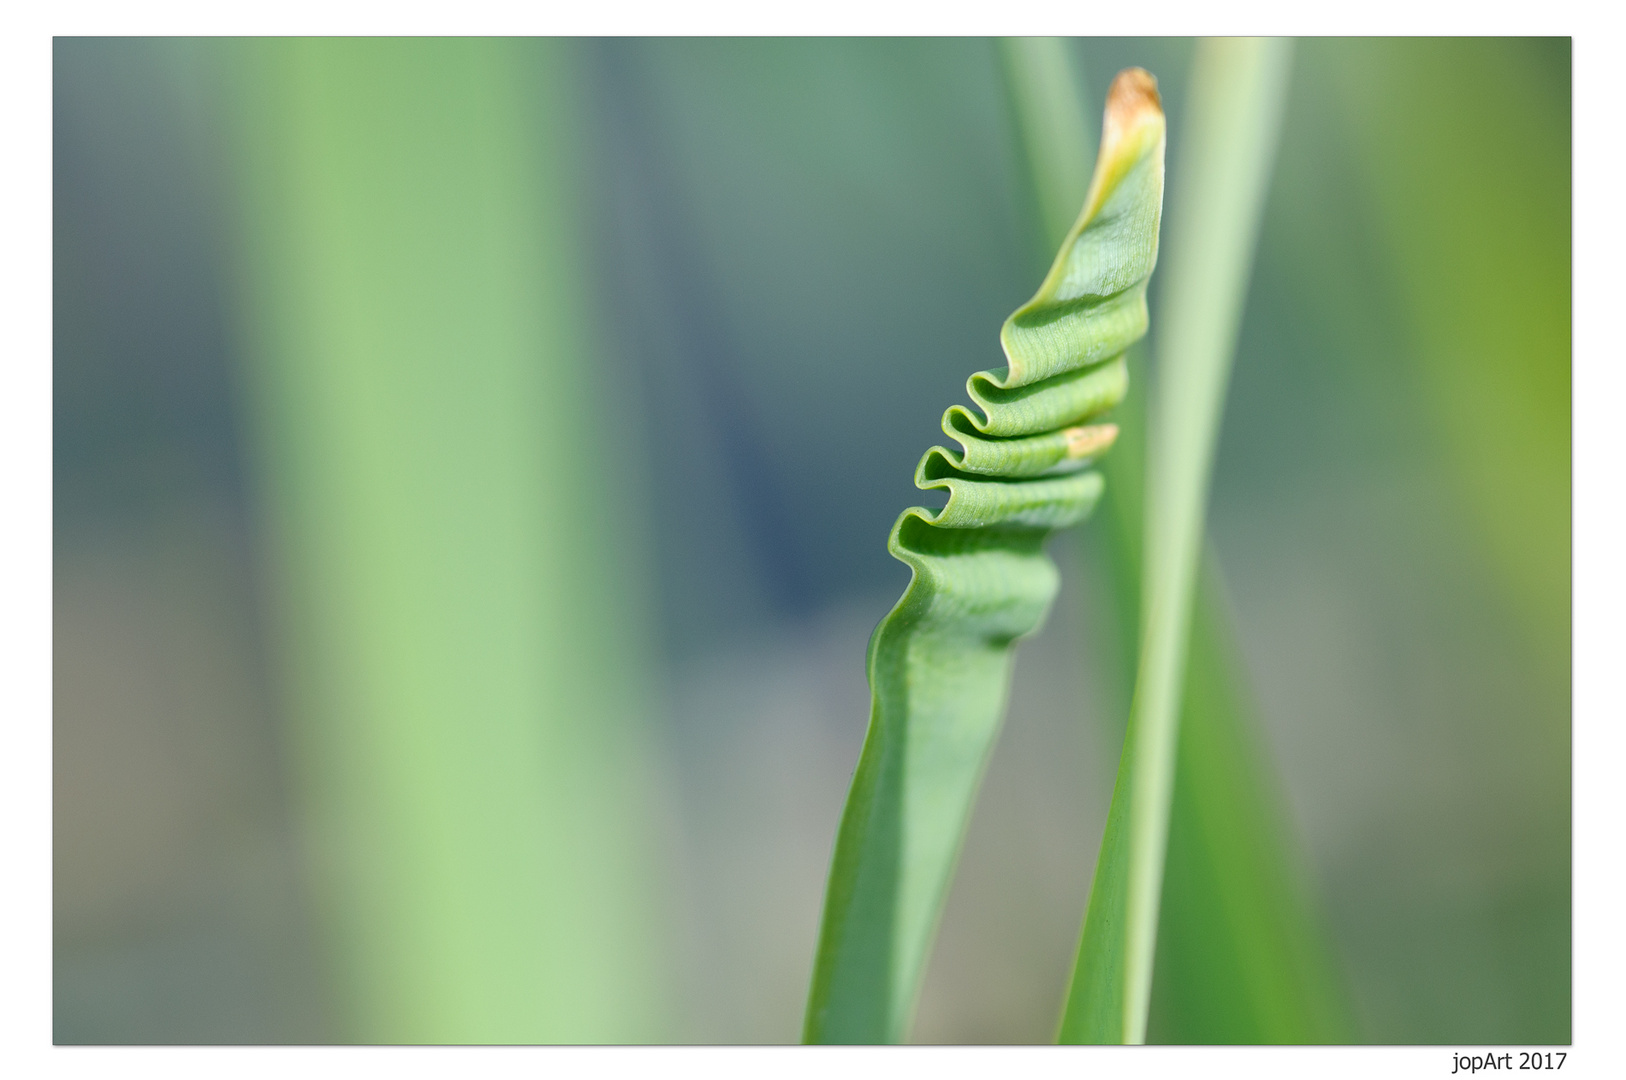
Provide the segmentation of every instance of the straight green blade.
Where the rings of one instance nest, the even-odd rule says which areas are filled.
[[[651,858],[638,737],[644,664],[642,620],[626,587],[625,507],[592,367],[595,347],[584,280],[568,55],[563,45],[482,40],[279,39],[228,46],[235,110],[250,415],[273,552],[280,654],[298,800],[343,1037],[368,1042],[602,1042],[662,1037]]]
[[[1288,61],[1286,42],[1228,38],[1200,44],[1191,93],[1194,105],[1171,244],[1177,252],[1165,289],[1168,304],[1159,345],[1159,390],[1152,416],[1138,672],[1133,706],[1060,1035],[1063,1042],[1141,1042],[1145,1040],[1176,771],[1180,713],[1209,474],[1255,233],[1272,160]]]

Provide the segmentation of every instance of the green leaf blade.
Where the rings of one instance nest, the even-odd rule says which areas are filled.
[[[916,469],[916,486],[950,492],[942,511],[912,508],[901,514],[889,537],[889,551],[914,571],[904,596],[873,633],[868,660],[872,719],[837,837],[804,1032],[806,1042],[897,1042],[905,1038],[931,943],[972,807],[1007,701],[1014,643],[1040,627],[1057,591],[1060,576],[1042,546],[1050,531],[1084,519],[1100,497],[1103,480],[1085,466],[1116,437],[1112,425],[1077,426],[1119,403],[1128,385],[1121,352],[1145,331],[1145,277],[1151,273],[1162,184],[1163,118],[1150,75],[1134,69],[1119,77],[1124,91],[1109,102],[1102,151],[1084,208],[1039,291],[1002,329],[1009,367],[972,376],[967,389],[983,415],[958,406],[946,412],[942,425],[963,452],[931,448]],[[1128,221],[1153,234],[1126,232]]]
[[[1201,43],[1193,81],[1196,112],[1191,126],[1188,181],[1172,240],[1179,255],[1167,273],[1165,325],[1159,344],[1159,392],[1153,416],[1139,662],[1134,701],[1061,1031],[1062,1042],[1143,1042],[1145,1038],[1175,777],[1178,722],[1209,475],[1252,250],[1280,119],[1289,48],[1282,40],[1226,39]]]
[[[639,610],[627,578],[621,498],[591,360],[596,354],[572,161],[579,158],[568,45],[484,40],[270,39],[227,45],[234,95],[248,398],[271,542],[296,797],[341,1039],[369,1042],[610,1042],[661,1039],[666,1021],[651,816],[646,813]]]
[[[1349,1005],[1306,882],[1310,876],[1298,861],[1282,791],[1253,720],[1241,663],[1226,632],[1226,610],[1211,557],[1201,567],[1180,721],[1179,746],[1149,1028],[1153,1040],[1208,1044],[1347,1043],[1353,1036]]]

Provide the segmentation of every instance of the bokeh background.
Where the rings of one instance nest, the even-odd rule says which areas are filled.
[[[797,1039],[831,842],[867,716],[865,639],[907,581],[883,540],[968,373],[998,364],[997,328],[1042,276],[1046,245],[996,43],[984,40],[237,41],[58,39],[55,46],[54,1013],[58,1043],[501,1040],[783,1042]],[[1216,465],[1209,532],[1256,712],[1359,1039],[1380,1042],[1568,1042],[1570,1030],[1570,49],[1568,40],[1300,41]],[[915,1037],[926,1042],[1045,1042],[1053,1035],[1106,811],[1123,721],[1100,634],[1089,524],[1055,542],[1065,587],[1045,630],[1020,648],[1011,710],[974,817],[921,1002]],[[1139,63],[1161,80],[1176,178],[1190,40],[1080,39],[1066,43],[1091,117],[1117,69]]]

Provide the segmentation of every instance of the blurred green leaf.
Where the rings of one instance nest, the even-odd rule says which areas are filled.
[[[1254,721],[1241,658],[1234,654],[1212,557],[1206,553],[1198,585],[1179,725],[1179,741],[1152,994],[1150,1040],[1200,1044],[1345,1042],[1353,1036],[1346,999],[1307,882],[1271,758]]]
[[[289,40],[253,42],[230,50],[236,92],[248,381],[281,602],[279,643],[312,876],[348,1038],[394,1042],[590,1042],[659,1039],[662,1028],[649,841],[638,735],[644,692],[643,618],[626,587],[625,507],[593,370],[595,344],[584,277],[569,57],[563,45],[476,40]]]
[[[1028,180],[1034,187],[1042,234],[1041,251],[1047,257],[1072,224],[1074,209],[1084,201],[1090,180],[1089,163],[1095,158],[1094,123],[1080,83],[1081,73],[1072,59],[1069,40],[1055,37],[1014,37],[998,39],[1002,69],[1026,160]]]
[[[1551,669],[1569,671],[1570,501],[1570,130],[1567,103],[1554,101],[1550,66],[1568,67],[1567,40],[1399,39],[1371,43],[1358,53],[1326,42],[1326,69],[1345,99],[1350,130],[1363,151],[1357,157],[1400,300],[1419,348],[1424,385],[1486,545],[1530,631],[1530,646]]]
[[[1402,353],[1413,363],[1426,436],[1437,442],[1448,477],[1446,510],[1463,518],[1461,563],[1483,567],[1521,647],[1491,685],[1514,685],[1532,696],[1516,713],[1517,727],[1493,734],[1484,715],[1470,727],[1476,746],[1509,745],[1518,781],[1487,782],[1508,824],[1480,824],[1513,870],[1495,886],[1479,884],[1477,904],[1498,914],[1493,948],[1517,958],[1500,1017],[1483,1007],[1456,1021],[1455,1030],[1516,1032],[1533,1041],[1565,1042],[1570,1038],[1571,530],[1571,43],[1568,38],[1382,39],[1355,49],[1343,41],[1316,42],[1315,59],[1335,92],[1339,118],[1352,143],[1355,190],[1366,202],[1386,298],[1397,308]]]
[[[999,335],[1010,366],[972,375],[966,387],[979,412],[955,405],[943,415],[942,429],[962,451],[932,447],[917,466],[916,486],[950,493],[943,509],[909,508],[897,519],[888,550],[913,571],[908,590],[872,635],[867,666],[872,695],[871,721],[837,837],[804,1032],[808,1042],[897,1042],[906,1035],[927,955],[973,803],[1008,697],[1013,643],[1040,626],[1059,587],[1057,570],[1041,547],[1052,529],[1082,521],[1100,496],[1101,476],[1085,467],[1116,438],[1115,426],[1085,424],[1120,401],[1127,386],[1122,353],[1146,331],[1145,288],[1156,259],[1163,181],[1163,117],[1151,78],[1137,69],[1121,74],[1109,101],[1102,149],[1085,203],[1036,295],[1008,318]]]

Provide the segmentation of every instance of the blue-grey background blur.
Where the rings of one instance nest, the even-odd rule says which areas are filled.
[[[627,546],[648,713],[640,721],[655,830],[653,1026],[633,1036],[676,1041],[793,1041],[797,1036],[831,841],[868,712],[863,646],[908,576],[883,543],[896,512],[917,501],[911,470],[971,371],[998,365],[997,327],[1037,284],[1035,213],[994,44],[985,40],[616,41],[570,43],[590,295],[614,298],[591,367],[627,462],[613,476],[643,533]],[[1568,340],[1508,357],[1477,347],[1470,332],[1531,274],[1559,266],[1568,307],[1570,68],[1568,41],[1301,42],[1221,439],[1209,523],[1251,682],[1363,1038],[1381,1042],[1569,1040]],[[281,647],[267,497],[251,435],[257,386],[244,345],[230,122],[216,42],[58,40],[55,51],[55,1029],[58,1042],[305,1042],[356,1037],[312,887]],[[915,1037],[923,1041],[1044,1041],[1052,1035],[1104,819],[1121,726],[1092,688],[1086,527],[1056,544],[1065,589],[1045,631],[1021,647],[1011,712],[978,806],[925,987]],[[1080,40],[1072,45],[1092,112],[1118,68],[1140,63],[1161,79],[1176,172],[1189,40]],[[1529,468],[1486,482],[1474,440],[1499,407],[1519,421],[1497,445]],[[1496,239],[1513,229],[1558,260],[1535,268]],[[1431,234],[1416,214],[1458,213]]]

